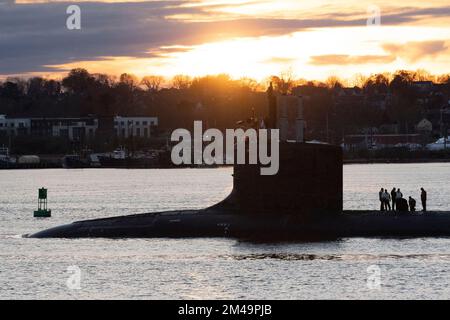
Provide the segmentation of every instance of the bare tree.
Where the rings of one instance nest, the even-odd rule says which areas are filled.
[[[125,85],[132,89],[136,88],[139,82],[137,77],[131,74],[123,73],[120,77],[120,83]]]
[[[244,77],[239,79],[239,83],[244,87],[246,87],[250,89],[251,91],[255,91],[262,90],[262,89],[260,85],[255,79],[247,77]]]
[[[415,81],[431,81],[436,82],[436,76],[432,75],[427,71],[423,69],[419,69],[415,71],[413,76]]]
[[[146,76],[141,80],[141,84],[145,86],[146,86],[149,91],[159,91],[161,85],[164,81],[164,76],[152,75],[150,76]]]
[[[192,82],[192,78],[186,75],[178,74],[180,75],[175,75],[172,79],[172,86],[177,89],[188,89]]]
[[[358,73],[354,75],[350,81],[350,83],[354,86],[361,88],[362,88],[367,81],[368,79],[369,78],[361,73]]]
[[[278,76],[272,76],[269,78],[269,82],[270,82],[274,85],[274,89],[278,92],[282,94],[289,94],[294,86],[295,85],[295,81],[291,69],[287,69],[289,70],[284,71]]]
[[[325,82],[329,88],[333,89],[334,88],[343,88],[342,80],[336,76],[329,76]]]

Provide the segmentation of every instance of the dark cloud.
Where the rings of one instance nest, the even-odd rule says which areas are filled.
[[[400,9],[396,12],[389,13],[385,15],[382,15],[382,21],[386,20],[388,22],[395,23],[395,22],[399,23],[404,22],[412,22],[420,20],[429,19],[433,19],[442,17],[446,17],[450,16],[450,6],[443,6],[445,7],[421,8],[406,8]]]
[[[94,60],[106,56],[118,56],[151,57],[153,52],[159,51],[161,46],[201,44],[212,40],[222,40],[240,36],[254,36],[283,34],[309,27],[318,27],[331,24],[338,25],[342,23],[310,20],[280,19],[246,19],[218,21],[194,22],[175,20],[166,17],[181,14],[199,14],[204,12],[205,8],[199,7],[190,8],[182,7],[183,1],[161,2],[127,3],[81,3],[81,30],[67,30],[66,25],[66,9],[68,4],[62,3],[8,6],[0,9],[0,47],[5,49],[0,50],[0,74],[9,74],[33,71],[49,71],[44,65],[59,64],[81,60]]]
[[[383,64],[393,62],[397,57],[390,55],[362,55],[358,56],[344,55],[321,55],[319,56],[312,56],[309,63],[313,65],[347,65],[370,64]]]
[[[423,21],[428,19],[431,20],[442,17],[446,18],[450,16],[450,6],[440,6],[436,7],[425,8],[403,7],[393,8],[387,9],[380,6],[381,20],[381,25],[398,25],[418,22]],[[333,18],[345,21],[354,20],[357,15],[367,16],[366,12],[357,12],[350,10],[347,12],[335,12],[327,14],[323,14],[317,18],[321,17],[324,19],[329,19]]]
[[[0,5],[0,74],[14,74],[30,72],[53,71],[45,65],[55,65],[84,60],[97,60],[107,56],[157,57],[169,52],[160,47],[167,46],[182,49],[175,46],[190,46],[214,40],[223,40],[240,36],[252,37],[266,35],[281,35],[309,28],[315,28],[345,26],[361,26],[366,24],[366,18],[341,15],[311,16],[307,19],[245,18],[228,18],[224,20],[211,21],[210,9],[219,10],[221,5],[185,6],[193,1],[183,0],[175,1],[155,1],[127,3],[80,2],[82,30],[70,30],[66,28],[66,7],[72,3],[55,3],[16,5]],[[399,24],[430,16],[442,16],[449,13],[449,8],[415,10],[407,9],[389,14],[383,14],[383,23]],[[179,15],[210,18],[206,21],[194,21],[173,19]]]

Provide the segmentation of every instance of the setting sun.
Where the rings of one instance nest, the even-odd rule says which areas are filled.
[[[450,38],[450,28],[418,27],[362,27],[323,29],[313,29],[280,36],[269,36],[238,38],[192,46],[181,46],[163,47],[156,58],[104,57],[100,60],[90,61],[83,61],[62,65],[49,66],[56,69],[69,69],[80,66],[96,72],[118,73],[127,72],[142,76],[149,74],[160,74],[170,77],[180,73],[195,76],[225,73],[235,78],[250,77],[260,81],[271,75],[276,75],[286,70],[292,71],[295,76],[310,79],[323,80],[330,76],[338,76],[345,79],[359,73],[368,75],[378,72],[381,64],[383,70],[414,69],[425,69],[439,74],[449,64],[450,58],[439,52],[430,52],[422,51],[421,43],[438,42],[442,39]]]

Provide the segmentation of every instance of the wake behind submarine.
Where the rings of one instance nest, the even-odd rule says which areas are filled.
[[[233,190],[225,200],[209,208],[198,210],[186,210],[139,214],[75,222],[45,230],[31,235],[32,238],[86,238],[93,237],[116,238],[181,238],[204,237],[227,237],[251,240],[276,241],[295,240],[317,241],[351,237],[443,237],[450,236],[450,212],[402,213],[371,211],[343,211],[343,162],[342,149],[338,146],[307,143],[303,142],[302,98],[298,96],[275,96],[273,90],[269,87],[269,116],[267,123],[270,128],[280,127],[279,172],[275,175],[260,175],[260,165],[240,164],[234,165],[233,182]]]

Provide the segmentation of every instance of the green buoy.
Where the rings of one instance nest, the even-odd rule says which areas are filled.
[[[51,217],[51,210],[48,210],[47,205],[47,189],[41,187],[38,191],[38,210],[34,211],[34,217]]]

